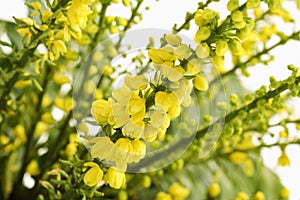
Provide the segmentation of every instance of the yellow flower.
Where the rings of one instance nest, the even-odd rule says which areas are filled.
[[[43,10],[42,13],[42,22],[45,22],[52,17],[53,13],[51,11],[47,10]]]
[[[26,135],[24,126],[19,124],[20,125],[15,126],[13,130],[13,134],[16,140],[17,138],[21,143],[25,143],[27,141],[27,137]]]
[[[240,55],[242,52],[242,47],[240,41],[239,41],[236,39],[232,39],[231,41],[230,39],[229,46],[229,47],[233,55]]]
[[[87,142],[87,146],[91,146],[92,144],[91,153],[91,154],[93,158],[95,157],[100,159],[101,160],[107,160],[114,161],[115,159],[115,155],[116,149],[114,143],[109,139],[111,138],[104,136],[106,137],[96,137]]]
[[[178,99],[180,103],[183,107],[185,107],[189,106],[191,102],[191,98],[190,93],[191,93],[193,89],[193,85],[189,80],[183,79],[175,86],[172,86],[173,92]]]
[[[36,128],[34,134],[34,135],[38,137],[40,136],[48,130],[49,126],[48,124],[42,121],[39,121],[36,126]]]
[[[28,38],[28,41],[31,41],[32,34],[30,28],[26,27],[28,28],[18,28],[17,31],[21,36]]]
[[[172,197],[173,200],[182,200],[186,199],[189,195],[190,191],[186,188],[179,184],[179,183],[176,182],[172,184],[169,188],[169,193]]]
[[[143,141],[136,139],[131,141],[132,147],[132,151],[129,158],[128,162],[138,162],[143,158],[145,157],[146,151],[146,145]]]
[[[161,106],[168,114],[169,115],[171,119],[173,119],[179,116],[181,108],[180,106],[180,102],[178,98],[174,92],[168,93],[160,91],[155,94],[155,105]]]
[[[167,43],[173,46],[178,46],[180,45],[182,40],[178,35],[174,34],[166,34],[164,37]]]
[[[166,78],[172,82],[176,82],[180,80],[183,76],[183,73],[181,71],[177,71],[175,67],[174,68],[173,63],[169,62],[163,62],[165,63],[158,64],[154,64],[154,68],[162,73]]]
[[[290,161],[288,157],[285,152],[284,150],[281,155],[278,159],[277,164],[278,166],[287,167],[285,166],[290,166]]]
[[[54,105],[60,109],[66,112],[68,112],[72,110],[75,105],[75,101],[72,101],[74,100],[70,97],[66,97],[64,98],[58,98],[54,100]]]
[[[133,147],[131,141],[127,138],[121,138],[117,140],[115,144],[116,149],[115,154],[116,165],[119,170],[124,171],[126,170],[127,166],[127,164],[130,158],[130,154],[133,150],[132,151]]]
[[[112,123],[112,104],[111,100],[108,100],[101,99],[97,100],[92,103],[91,112],[92,116],[96,119],[96,121],[101,123],[102,122],[107,122]]]
[[[229,155],[230,160],[234,163],[236,164],[240,164],[246,162],[248,159],[248,155],[245,153],[237,151],[234,152]]]
[[[130,6],[130,0],[122,0],[122,4],[127,7]]]
[[[67,52],[67,48],[65,44],[62,40],[55,39],[54,36],[54,31],[49,31],[49,38],[47,42],[46,43],[46,47],[47,45],[50,60],[54,61],[58,59],[61,53],[65,53]]]
[[[203,59],[208,57],[210,53],[210,48],[207,43],[203,42],[205,43],[200,43],[196,48],[195,52],[198,57],[198,58]]]
[[[252,8],[257,8],[260,4],[260,0],[247,0],[247,5],[246,3],[247,8],[254,9]]]
[[[252,162],[251,159],[247,159],[243,164],[243,168],[245,169],[243,169],[246,176],[252,176],[254,172],[254,167]]]
[[[37,160],[32,160],[27,166],[26,168],[26,172],[29,173],[29,174],[34,176],[39,174],[40,172],[39,166]]]
[[[200,60],[201,59],[194,58],[190,60],[187,65],[187,72],[192,75],[195,75],[199,73],[201,69],[202,64]]]
[[[84,163],[84,167],[90,167],[86,173],[85,173],[83,181],[84,181],[84,183],[90,187],[92,187],[96,185],[102,180],[103,176],[103,172],[100,168],[99,165],[93,162],[86,162],[88,163]]]
[[[244,192],[240,192],[236,195],[235,200],[249,200],[249,198],[248,194],[247,194]]]
[[[137,123],[142,122],[145,116],[146,108],[146,99],[142,98],[137,94],[133,94],[130,98],[129,102],[128,103],[128,114],[131,115],[131,119],[135,122]]]
[[[263,192],[259,191],[257,192],[256,192],[253,198],[253,200],[265,200],[265,194]]]
[[[239,0],[230,0],[227,5],[227,9],[230,11],[232,11],[236,10],[239,6]]]
[[[109,184],[109,186],[116,189],[120,189],[121,187],[126,185],[126,180],[125,173],[118,170],[112,167],[110,167],[107,171],[105,176],[104,179],[105,183],[108,184]]]
[[[138,138],[142,138],[144,137],[144,133],[145,123],[142,121],[141,121],[137,123],[132,120],[134,119],[128,119],[122,129],[123,134],[131,137]]]
[[[218,40],[216,43],[216,55],[219,56],[224,56],[224,55],[226,52],[228,48],[227,42],[223,40]]]
[[[280,195],[283,199],[288,199],[289,197],[289,193],[290,193],[288,189],[287,188],[283,188],[282,190],[281,188]]]
[[[143,75],[133,76],[129,75],[125,77],[124,81],[127,87],[131,89],[132,90],[142,90],[146,88],[148,84],[148,79]]]
[[[71,157],[77,153],[77,146],[79,146],[75,143],[69,143],[68,145],[67,143],[66,150],[65,151],[67,156],[70,157]]]
[[[200,42],[205,40],[209,38],[211,34],[211,32],[209,28],[209,27],[206,26],[202,26],[196,33],[194,40],[198,43],[200,43]]]
[[[212,57],[212,59],[213,64],[214,64],[221,73],[226,71],[226,69],[224,67],[224,56],[216,56],[218,55]]]
[[[194,86],[197,90],[204,91],[206,91],[208,88],[208,83],[204,76],[201,75],[197,75],[193,80]]]
[[[88,15],[92,13],[88,5],[89,2],[85,2],[81,0],[72,0],[72,2],[69,8],[68,7],[67,15],[68,21],[69,21],[71,26],[74,27],[79,26],[80,28],[84,28],[88,19]]]
[[[182,44],[176,48],[174,52],[174,53],[178,60],[179,59],[181,60],[185,58],[186,59],[190,57],[192,55],[192,51],[191,50],[188,46],[189,45],[183,44]]]
[[[209,9],[205,9],[202,14],[202,16],[205,20],[209,21],[215,18],[217,14],[214,10]]]
[[[34,10],[34,12],[29,16],[34,16],[38,14],[39,9],[40,11],[41,6],[40,2],[32,2],[31,5]]]
[[[162,48],[158,49],[150,49],[148,52],[148,54],[151,59],[154,63],[162,63],[166,61],[172,61],[176,60],[176,56],[174,55],[173,50],[172,48]]]
[[[220,194],[221,190],[220,185],[217,183],[212,183],[208,188],[208,192],[209,196],[214,198],[215,197],[216,197]]]
[[[155,200],[172,200],[172,196],[171,195],[164,192],[159,192],[157,195]]]

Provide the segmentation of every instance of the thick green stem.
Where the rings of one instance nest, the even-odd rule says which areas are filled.
[[[289,85],[286,83],[285,83],[281,85],[281,86],[274,90],[269,91],[264,95],[263,96],[256,99],[249,104],[240,108],[229,113],[224,117],[219,119],[210,125],[207,126],[197,131],[197,133],[196,138],[198,139],[202,138],[206,134],[210,127],[212,127],[218,124],[222,121],[226,122],[224,123],[228,123],[232,120],[242,111],[248,111],[256,107],[257,107],[258,102],[261,100],[266,100],[266,101],[278,95],[284,91],[287,90]],[[299,75],[296,79],[296,83],[300,81],[300,77]]]

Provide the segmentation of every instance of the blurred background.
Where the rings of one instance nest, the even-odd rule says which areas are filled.
[[[269,77],[273,75],[279,80],[288,77],[289,73],[286,67],[287,65],[292,63],[299,67],[300,63],[299,53],[300,51],[300,44],[296,42],[288,42],[287,44],[276,49],[271,53],[275,56],[275,60],[268,66],[259,65],[249,69],[251,77],[239,76],[243,85],[251,91],[258,89],[262,85],[269,85]],[[143,20],[131,29],[152,28],[159,28],[172,30],[174,23],[182,24],[187,11],[194,11],[197,7],[198,1],[192,0],[161,0],[158,2],[150,0],[146,2],[150,8],[143,13]],[[290,190],[290,199],[293,200],[300,199],[300,192],[299,188],[300,182],[300,145],[290,145],[286,150],[291,162],[291,167],[277,167],[277,160],[281,152],[278,147],[262,150],[262,158],[267,166],[278,174],[284,186]],[[0,19],[3,19],[13,21],[13,16],[18,17],[18,18],[27,16],[27,9],[22,0],[15,0],[11,1],[0,1]],[[294,29],[299,30],[300,24],[300,12],[296,8],[294,2],[287,2],[286,9],[290,11],[291,15],[296,19],[296,23],[295,27],[286,27],[290,24],[283,23],[281,19],[278,18],[278,29],[290,35],[286,30],[290,31]],[[214,7],[215,3],[211,5],[212,9],[220,11],[221,18],[227,15],[226,5],[227,1],[217,2],[218,5]],[[119,16],[129,17],[130,12],[126,12],[117,5],[109,7],[108,13],[118,13]],[[300,100],[292,99],[289,103],[295,110],[298,116],[300,115]],[[295,137],[300,134],[292,125],[290,128],[290,137]],[[181,33],[192,39],[193,38],[192,31],[184,31]],[[272,138],[263,138],[267,141],[272,142]],[[1,36],[1,40],[5,40],[5,36]]]

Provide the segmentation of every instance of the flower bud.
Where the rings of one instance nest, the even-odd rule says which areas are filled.
[[[247,5],[246,3],[247,8],[251,9],[256,8],[260,5],[260,0],[247,0]]]
[[[203,41],[209,38],[211,34],[211,32],[209,28],[210,27],[204,26],[200,28],[196,33],[195,37],[195,41],[199,43],[202,41]]]
[[[221,190],[220,185],[217,183],[212,183],[208,188],[208,192],[209,196],[214,198],[218,196],[220,194]]]
[[[232,39],[229,43],[229,47],[233,55],[240,55],[242,52],[242,47],[240,42],[236,39]]]
[[[230,12],[236,10],[239,6],[239,0],[230,0],[227,5],[227,8]]]
[[[226,52],[228,48],[227,42],[223,40],[218,40],[216,43],[216,49],[215,51],[217,56],[224,56],[224,55]]]
[[[203,59],[208,57],[210,53],[210,48],[207,43],[202,43],[196,47],[196,51],[195,52],[198,57],[198,58]]]

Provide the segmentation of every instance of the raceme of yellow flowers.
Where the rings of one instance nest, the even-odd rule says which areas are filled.
[[[165,34],[165,40],[170,44],[158,49],[151,48],[148,52],[149,56],[153,64],[156,74],[153,79],[149,79],[144,75],[127,75],[124,79],[124,84],[116,90],[112,92],[112,96],[107,99],[97,99],[92,103],[91,112],[92,115],[102,128],[105,136],[101,137],[95,137],[85,142],[90,149],[92,157],[108,163],[113,163],[105,174],[104,182],[115,188],[119,188],[123,185],[125,172],[129,163],[137,163],[144,158],[147,151],[146,142],[152,142],[159,138],[164,138],[171,121],[177,118],[181,113],[183,108],[191,105],[192,99],[191,94],[193,87],[199,90],[203,91],[208,89],[208,84],[201,71],[201,62],[200,58],[194,58],[184,65],[175,64],[191,56],[193,52],[187,45],[181,44],[181,38],[173,34]],[[98,177],[102,177],[103,172],[98,165],[88,164],[91,168],[86,174],[84,180],[86,184],[92,186],[97,184],[101,178],[94,180],[92,174],[99,174]]]
[[[78,40],[82,38],[82,28],[85,28],[88,20],[88,17],[92,12],[89,6],[95,0],[72,0],[65,9],[57,9],[54,13],[50,10],[40,10],[42,5],[38,2],[32,2],[29,6],[35,11],[30,15],[33,16],[40,14],[39,17],[41,25],[39,25],[34,19],[28,18],[21,18],[16,20],[21,26],[17,30],[24,38],[23,43],[30,48],[34,48],[36,38],[42,37],[48,50],[48,56],[51,61],[57,60],[62,53],[66,53],[67,51],[65,42],[68,42],[72,37]],[[53,25],[53,20],[56,22]]]

